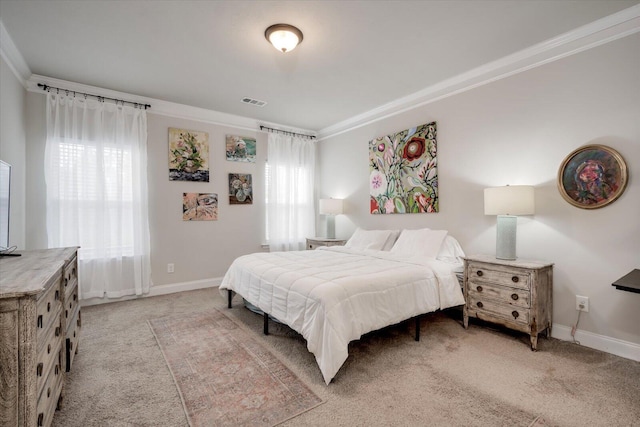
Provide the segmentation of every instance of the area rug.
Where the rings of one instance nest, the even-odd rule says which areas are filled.
[[[278,359],[258,342],[251,334],[221,312],[213,308],[205,312],[149,320],[149,324],[156,338],[179,391],[190,426],[274,426],[321,404],[322,400],[316,395]]]

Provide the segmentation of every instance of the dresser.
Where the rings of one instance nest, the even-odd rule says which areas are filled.
[[[342,246],[346,244],[346,240],[342,239],[335,239],[319,237],[315,237],[311,238],[306,238],[306,250],[314,250],[318,247],[323,246]]]
[[[547,337],[551,335],[552,317],[553,263],[520,259],[512,261],[500,260],[488,255],[478,255],[464,258],[464,294],[466,303],[463,309],[463,324],[467,329],[470,317],[502,325],[513,330],[528,333],[532,350],[537,350],[538,334],[544,331]]]
[[[77,346],[81,323],[78,290],[77,247],[20,252],[22,256],[0,258],[0,379],[0,426],[50,426],[54,412],[62,398],[65,374],[71,367]]]

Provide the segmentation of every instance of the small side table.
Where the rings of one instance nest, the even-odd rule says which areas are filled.
[[[312,238],[306,238],[306,250],[314,250],[318,247],[323,246],[344,246],[347,240],[343,239],[333,239],[321,237],[314,237]]]
[[[552,318],[553,263],[519,259],[513,261],[499,260],[492,256],[480,255],[464,258],[465,267],[464,278],[464,294],[466,303],[463,310],[463,327],[468,328],[468,319],[472,317],[502,325],[513,330],[524,332],[530,335],[531,350],[537,350],[538,333],[544,332],[548,338],[551,334]]]

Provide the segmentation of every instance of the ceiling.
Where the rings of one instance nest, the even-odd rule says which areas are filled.
[[[151,98],[173,102],[307,130],[318,131],[430,87],[448,79],[637,4],[639,0],[566,0],[350,1],[72,1],[0,0],[0,19],[31,73]],[[273,48],[264,38],[265,28],[279,22],[295,25],[304,32],[304,40],[294,51],[284,54]],[[240,103],[244,97],[267,101],[267,106],[257,107]]]

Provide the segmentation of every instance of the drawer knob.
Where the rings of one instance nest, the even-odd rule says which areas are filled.
[[[517,311],[514,311],[513,310],[512,315],[516,320],[519,316],[519,313]]]
[[[41,315],[40,314],[37,318],[37,326],[38,328],[42,328],[43,326],[43,316]]]
[[[73,301],[76,301],[77,299],[77,294],[73,294]]]
[[[47,347],[47,352],[49,355],[51,351],[51,347],[50,343]]]
[[[44,416],[43,412],[38,414],[37,424],[39,427],[43,426]]]
[[[59,373],[59,366],[57,365],[55,365],[55,370],[54,368],[55,375],[58,375]]]
[[[51,305],[49,301],[47,304],[47,312],[50,312],[51,308]]]
[[[476,290],[479,292],[482,292],[483,290],[482,286],[477,286]]]
[[[60,297],[59,296],[59,290],[56,290],[55,293],[55,300],[58,301]]]
[[[482,272],[484,271],[478,270],[476,274],[478,275],[476,276],[482,277],[484,273]]]
[[[51,394],[51,391],[50,386],[47,390],[47,398],[49,398]]]
[[[57,338],[60,334],[60,327],[56,327],[55,330],[55,335]]]
[[[518,295],[514,293],[514,294],[511,295],[512,300],[516,301],[520,298],[519,297]]]
[[[481,302],[477,302],[476,306],[477,305],[480,309],[481,308],[483,307],[483,303]]]
[[[519,278],[518,276],[514,276],[513,275],[512,280],[514,283],[518,283],[519,282]]]
[[[37,376],[40,377],[42,376],[43,372],[43,363],[38,363],[37,368]]]
[[[64,286],[67,287],[68,283],[68,278],[65,278],[64,281]]]

